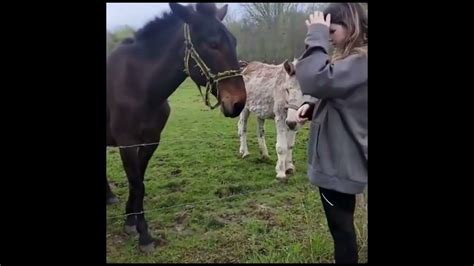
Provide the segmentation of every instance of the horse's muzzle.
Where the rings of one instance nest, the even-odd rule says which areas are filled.
[[[243,102],[238,102],[234,103],[233,108],[233,112],[238,115],[235,116],[241,115],[240,114],[241,112],[245,106],[245,103]]]
[[[225,117],[235,118],[235,117],[239,116],[243,109],[245,105],[245,102],[236,102],[232,104],[230,104],[222,103],[222,111]]]
[[[220,91],[219,94],[221,102],[221,109],[225,117],[229,117],[233,118],[239,116],[245,106],[246,102],[246,92],[245,85],[242,78],[238,77],[239,78],[232,78],[223,80],[219,83],[220,87]]]

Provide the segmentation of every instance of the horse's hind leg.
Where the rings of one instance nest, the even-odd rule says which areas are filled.
[[[106,204],[108,205],[118,203],[119,201],[117,197],[115,195],[111,190],[107,177],[107,175],[105,179],[106,183]]]
[[[112,191],[111,189],[106,175],[105,181],[106,183],[106,205],[118,203],[119,201],[118,199]],[[110,130],[109,123],[109,113],[107,110],[107,118],[106,137],[107,145],[113,145],[115,144],[112,137]]]
[[[244,158],[249,155],[247,143],[247,138],[246,134],[247,130],[247,121],[250,113],[248,108],[244,108],[241,113],[240,116],[238,124],[238,134],[240,138],[240,147],[239,151],[242,157],[243,158]]]
[[[269,155],[265,139],[265,132],[264,128],[265,120],[262,118],[257,117],[257,135],[258,143],[262,159],[266,160],[269,159]]]

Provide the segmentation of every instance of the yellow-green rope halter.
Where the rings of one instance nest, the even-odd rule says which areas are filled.
[[[184,72],[190,77],[189,64],[189,60],[191,56],[196,63],[196,66],[200,68],[201,73],[207,78],[205,98],[202,93],[201,88],[196,82],[196,84],[203,99],[206,105],[212,109],[213,109],[220,105],[218,87],[218,81],[229,78],[238,76],[242,76],[241,70],[230,70],[222,72],[218,72],[217,74],[213,74],[201,58],[193,46],[190,34],[189,25],[185,23],[184,26],[185,48],[185,52],[184,63],[185,68]],[[218,101],[214,106],[211,106],[209,99],[209,92],[213,86],[215,86],[217,95],[216,97]]]

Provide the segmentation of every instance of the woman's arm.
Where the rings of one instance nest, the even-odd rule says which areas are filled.
[[[335,98],[342,97],[361,84],[367,81],[367,56],[360,54],[351,55],[341,60],[331,63],[328,53],[329,41],[329,29],[326,25],[320,24],[313,24],[308,27],[308,33],[305,42],[308,47],[298,61],[296,65],[296,75],[303,93],[320,99]]]

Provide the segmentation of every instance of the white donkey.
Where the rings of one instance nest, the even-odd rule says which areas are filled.
[[[295,138],[297,131],[301,125],[297,124],[296,119],[296,111],[303,102],[303,96],[295,75],[295,68],[296,60],[291,63],[286,60],[284,63],[277,65],[272,65],[254,61],[249,63],[241,61],[242,72],[247,92],[247,96],[246,105],[240,115],[238,126],[238,132],[240,139],[240,153],[244,159],[249,154],[247,144],[247,122],[250,112],[254,113],[257,118],[257,133],[260,152],[263,158],[269,158],[268,152],[264,135],[264,125],[265,119],[271,119],[275,120],[277,137],[276,148],[278,159],[275,169],[277,178],[283,181],[287,180],[286,174],[294,172],[295,168],[292,157],[292,150],[295,142]]]

